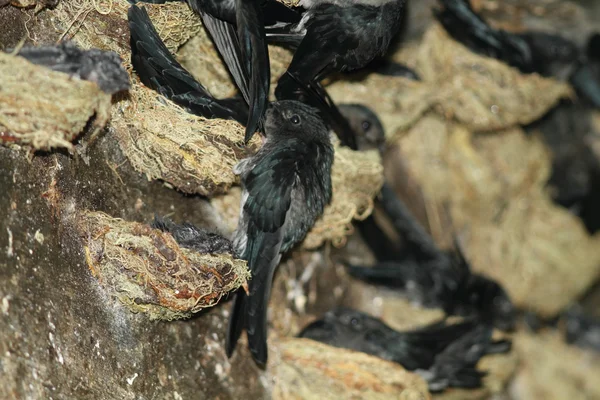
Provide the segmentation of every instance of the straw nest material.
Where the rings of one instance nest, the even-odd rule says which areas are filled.
[[[327,241],[331,241],[334,246],[340,247],[344,245],[347,236],[353,231],[352,224],[353,219],[362,220],[371,214],[373,207],[373,199],[380,190],[383,183],[383,168],[380,161],[380,156],[376,151],[358,152],[336,144],[332,174],[333,197],[330,204],[326,207],[322,217],[317,220],[315,224],[302,243],[302,247],[308,250],[317,248]],[[241,197],[241,190],[235,190],[224,196],[220,196],[213,199],[212,203],[225,220],[230,229],[234,230],[238,223]]]
[[[420,74],[422,81],[418,82],[372,74],[365,79],[356,81],[339,81],[328,87],[333,98],[345,102],[357,102],[372,105],[381,117],[389,137],[397,136],[410,127],[426,112],[433,109],[439,114],[462,123],[472,131],[489,131],[503,129],[519,124],[528,124],[538,119],[561,99],[572,94],[568,84],[541,77],[537,74],[523,75],[517,70],[497,60],[477,55],[449,37],[440,24],[433,24],[425,34],[420,44],[406,47],[394,56],[396,60],[413,68]]]
[[[425,309],[410,302],[393,291],[384,291],[372,285],[353,279],[344,297],[352,300],[351,307],[359,309],[381,319],[390,326],[399,331],[407,331],[414,330],[439,321],[444,318],[444,312],[440,309]],[[441,393],[432,395],[434,400],[480,400],[487,399],[490,395],[502,392],[511,378],[518,363],[518,354],[514,351],[504,354],[496,354],[483,357],[477,365],[477,369],[487,373],[484,378],[482,387],[478,389],[461,390],[456,388],[448,389]]]
[[[416,374],[407,371],[399,365],[363,353],[332,347],[306,339],[287,338],[278,341],[271,364],[271,372],[274,378],[273,399],[340,399],[344,398],[377,399],[425,400],[431,398],[424,380]]]
[[[420,182],[431,221],[444,220],[437,215],[448,211],[453,226],[430,226],[438,242],[449,242],[449,234],[458,233],[474,270],[500,281],[518,306],[531,309],[545,316],[551,316],[558,312],[576,297],[584,292],[600,273],[600,235],[590,237],[581,221],[567,210],[552,203],[545,188],[551,166],[548,151],[538,137],[527,137],[520,128],[514,128],[487,135],[475,135],[463,126],[447,122],[434,114],[428,114],[403,136],[399,143],[399,149],[408,174]]]
[[[522,333],[518,335],[515,341],[516,349],[521,354],[522,364],[511,387],[511,394],[520,399],[539,399],[552,400],[575,399],[596,399],[600,398],[600,356],[592,352],[568,345],[556,332],[546,332],[536,335]]]
[[[243,147],[243,127],[234,121],[202,118],[192,115],[144,86],[135,77],[128,97],[117,104],[111,123],[117,140],[134,169],[144,174],[150,179],[159,179],[186,193],[196,193],[206,196],[226,192],[236,180],[232,167],[256,148],[257,139],[248,147]],[[130,5],[126,0],[114,0],[103,8],[101,3],[62,3],[56,10],[56,25],[82,47],[94,47],[113,50],[120,54],[131,72],[130,60],[129,31],[127,23],[127,11]],[[203,32],[199,17],[192,12],[185,3],[168,3],[163,5],[145,5],[154,24],[168,48],[174,52],[192,36]]]
[[[150,89],[134,84],[128,100],[122,102],[121,107],[111,122],[116,131],[116,138],[133,167],[151,179],[161,179],[185,193],[197,193],[206,196],[226,192],[237,179],[232,170],[234,165],[256,147],[257,139],[248,147],[243,147],[243,127],[235,121],[216,119],[208,119],[190,114],[183,109],[162,98]]]
[[[37,150],[47,150],[61,147],[71,149],[73,140],[90,124],[92,132],[101,129],[107,122],[110,116],[111,102],[111,95],[103,92],[95,83],[71,78],[67,74],[52,71],[47,68],[35,65],[23,58],[0,52],[0,74],[2,81],[0,88],[0,143],[28,145]]]
[[[130,58],[129,35],[129,29],[127,21],[127,12],[131,4],[126,0],[112,0],[102,1],[83,0],[79,1],[61,1],[53,12],[55,28],[62,33],[64,39],[71,39],[83,48],[96,48],[115,51],[128,63]],[[148,4],[143,4],[161,37],[170,51],[175,52],[181,45],[194,36],[201,30],[201,22],[198,16],[193,13],[186,3],[176,2],[168,2],[160,5]]]
[[[134,312],[146,312],[151,319],[170,320],[188,317],[194,313],[217,304],[221,297],[245,284],[250,275],[245,261],[233,259],[230,254],[203,254],[184,248],[180,248],[171,235],[141,223],[129,222],[98,212],[82,212],[78,219],[78,228],[83,241],[88,266],[91,272],[110,293],[114,295]]]
[[[225,65],[221,59],[208,34],[203,28],[197,35],[191,39],[181,47],[177,54],[178,61],[217,98],[226,98],[235,94],[237,89]],[[292,58],[292,54],[289,50],[276,46],[268,46],[270,58],[271,82],[271,99],[275,99],[273,92],[274,92],[278,79],[287,69]]]

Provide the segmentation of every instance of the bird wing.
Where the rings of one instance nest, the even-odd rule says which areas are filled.
[[[234,119],[243,124],[247,117],[247,111],[244,104],[236,99],[216,99],[199,83],[176,61],[167,48],[156,31],[145,9],[133,6],[128,10],[128,16],[130,31],[130,41],[132,53],[132,64],[143,83],[174,102],[186,108],[194,114],[210,118]]]
[[[226,344],[227,355],[231,355],[243,328],[247,329],[249,347],[255,361],[260,365],[265,365],[267,358],[267,309],[273,275],[280,258],[280,251],[284,233],[283,228],[292,201],[292,190],[297,179],[298,171],[308,152],[302,141],[296,138],[290,138],[273,146],[263,147],[255,157],[258,158],[253,168],[242,175],[242,179],[247,196],[243,211],[248,221],[247,232],[247,244],[243,256],[248,262],[252,277],[249,283],[249,295],[238,292],[230,319]]]
[[[452,37],[469,48],[473,51],[498,59],[518,68],[523,72],[533,72],[534,67],[530,48],[524,40],[515,35],[505,31],[494,29],[473,10],[468,0],[440,0],[443,8],[434,10],[434,15]]]
[[[236,16],[237,30],[241,53],[246,61],[246,69],[250,78],[249,97],[249,116],[246,128],[245,142],[249,141],[263,118],[267,107],[270,85],[270,69],[269,56],[264,27],[264,20],[259,0],[236,0]]]
[[[388,341],[387,349],[390,353],[391,359],[399,363],[409,370],[424,369],[428,369],[433,366],[437,356],[444,351],[449,346],[471,332],[476,328],[476,321],[466,321],[450,325],[442,321],[427,326],[414,331],[397,333],[397,339]]]

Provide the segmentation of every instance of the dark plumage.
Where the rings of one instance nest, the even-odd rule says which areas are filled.
[[[194,250],[200,253],[227,253],[231,254],[233,251],[231,241],[219,234],[205,229],[198,228],[187,222],[180,225],[176,224],[168,218],[162,218],[156,215],[151,224],[152,227],[171,234],[177,243],[182,247]]]
[[[265,23],[274,24],[281,22],[292,23],[298,20],[299,16],[294,12],[275,0],[186,0],[189,5],[202,19],[207,29],[211,35],[233,78],[240,90],[248,107],[245,124],[246,128],[245,141],[249,141],[261,123],[267,106],[270,83],[270,65],[264,30]],[[169,0],[144,0],[150,3],[163,3]]]
[[[358,150],[364,151],[374,149],[382,151],[385,145],[385,133],[382,125],[376,114],[369,108],[361,104],[340,104],[339,109],[342,114],[348,121],[356,135],[356,142]]]
[[[566,341],[571,344],[584,348],[600,351],[600,319],[587,315],[583,311],[580,306],[573,306],[565,313],[562,318],[564,322]]]
[[[570,82],[580,96],[592,105],[595,109],[600,109],[600,34],[594,33],[588,40],[586,57],[581,59],[578,64],[576,69],[570,77]]]
[[[332,346],[359,351],[398,363],[407,369],[421,374],[427,381],[431,391],[439,391],[449,386],[460,387],[479,387],[483,373],[474,369],[481,357],[490,353],[505,352],[510,349],[510,342],[491,342],[492,328],[469,321],[450,325],[443,321],[410,332],[398,332],[376,318],[355,310],[344,308],[339,308],[326,313],[323,318],[308,325],[298,336],[318,341]]]
[[[557,35],[541,32],[527,32],[520,34],[512,33],[492,27],[485,21],[472,9],[469,0],[439,0],[442,7],[434,10],[435,16],[454,39],[460,42],[475,52],[498,59],[526,73],[537,72],[541,74],[548,75],[552,73],[551,67],[553,63],[572,63],[577,60],[579,53],[574,43]]]
[[[122,64],[122,60],[115,52],[96,49],[84,50],[80,49],[73,42],[63,42],[57,45],[34,47],[24,47],[18,51],[18,55],[37,65],[41,65],[56,71],[66,73],[73,77],[94,82],[105,92],[110,94],[129,89],[130,85],[128,74]]]
[[[282,43],[296,49],[291,63],[285,74],[280,79],[275,92],[277,99],[294,99],[306,102],[320,109],[341,139],[343,144],[356,148],[352,131],[319,82],[334,72],[349,71],[364,67],[376,57],[385,54],[392,39],[399,31],[405,7],[405,0],[304,0],[299,4],[306,9],[300,21],[275,30],[267,30],[267,37],[272,41]]]
[[[248,110],[247,106],[241,98],[216,99],[181,66],[170,53],[154,28],[145,9],[132,6],[128,12],[128,17],[131,37],[130,41],[132,53],[132,64],[142,82],[167,98],[194,114],[209,118],[233,119],[243,124],[247,122]]]
[[[234,170],[241,178],[243,192],[240,221],[234,236],[234,247],[239,256],[247,260],[252,276],[249,286],[249,294],[237,293],[230,320],[226,346],[227,354],[231,355],[243,328],[247,330],[249,346],[254,359],[260,365],[265,365],[267,358],[267,307],[273,275],[282,254],[302,240],[331,198],[331,167],[333,160],[333,149],[326,126],[314,109],[295,101],[279,101],[271,104],[267,111],[265,124],[266,140],[263,146],[255,155],[240,162]]]
[[[420,81],[421,79],[418,73],[412,69],[405,65],[397,63],[387,60],[383,60],[376,64],[373,71],[378,74],[386,76],[399,77],[403,77],[410,80],[416,81]]]
[[[381,262],[372,267],[349,266],[348,271],[352,276],[375,283],[401,289],[408,298],[425,306],[442,308],[448,314],[475,317],[502,329],[512,329],[516,315],[515,309],[508,295],[498,283],[481,275],[473,273],[458,244],[453,252],[445,253],[440,250],[418,222],[412,216],[406,207],[389,186],[384,184],[380,197],[380,204],[396,230],[405,238],[411,250],[410,255],[400,259]]]

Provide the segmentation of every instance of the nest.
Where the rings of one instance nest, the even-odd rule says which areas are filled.
[[[555,332],[546,332],[536,335],[521,333],[515,341],[517,351],[521,354],[522,363],[514,382],[511,387],[511,391],[515,398],[526,399],[544,399],[551,400],[574,399],[600,399],[600,382],[597,378],[600,374],[600,355],[569,345]]]
[[[360,152],[336,145],[332,173],[333,196],[331,202],[325,209],[323,214],[316,222],[302,243],[302,248],[309,250],[317,248],[327,241],[331,241],[334,246],[340,247],[344,245],[347,237],[353,232],[352,223],[354,219],[362,220],[369,216],[373,209],[373,199],[380,190],[383,183],[383,170],[379,155],[376,151]],[[228,227],[233,231],[238,223],[241,198],[241,190],[235,190],[224,196],[213,198],[212,203],[224,219]]]
[[[379,288],[354,279],[352,279],[344,298],[351,299],[350,307],[359,309],[381,319],[398,331],[406,331],[415,330],[442,320],[445,314],[441,309],[431,309],[423,308],[412,303],[392,290],[383,291]],[[514,351],[505,354],[485,355],[477,365],[477,369],[486,372],[482,387],[478,389],[467,389],[453,388],[432,396],[437,400],[480,400],[487,399],[492,395],[502,391],[512,376],[518,362],[518,354]],[[318,302],[324,299],[317,299]]]
[[[103,128],[110,116],[111,104],[111,95],[103,92],[95,83],[72,78],[64,73],[51,71],[50,69],[32,64],[24,58],[0,52],[0,74],[2,81],[0,88],[0,143],[27,145],[37,150],[48,150],[54,148],[73,148],[71,143],[89,124],[93,132]]]
[[[552,316],[585,291],[600,273],[600,236],[590,237],[579,219],[567,210],[552,203],[545,188],[551,166],[548,152],[540,138],[527,136],[520,128],[514,128],[488,135],[475,135],[463,126],[446,122],[436,115],[428,114],[404,135],[399,144],[399,149],[408,172],[422,186],[430,221],[440,220],[435,214],[449,214],[452,226],[431,226],[438,242],[450,242],[450,236],[454,231],[460,236],[474,270],[500,281],[517,305],[537,312],[545,316]]]
[[[217,304],[221,297],[245,284],[250,275],[245,261],[233,259],[230,254],[203,254],[179,247],[171,235],[141,223],[129,222],[98,212],[82,212],[79,217],[77,225],[84,244],[84,248],[89,269],[105,288],[133,311],[147,313],[150,319],[171,320],[189,317],[194,313]]]
[[[389,137],[397,137],[412,126],[429,110],[461,123],[473,131],[494,131],[532,122],[540,118],[562,98],[569,96],[573,93],[567,84],[533,74],[523,75],[520,71],[494,59],[477,55],[449,37],[440,24],[433,24],[424,36],[420,45],[408,46],[395,55],[395,60],[413,68],[420,74],[422,81],[418,82],[372,74],[365,79],[356,81],[342,81],[332,84],[329,89],[333,99],[374,105],[383,122]]]
[[[121,104],[120,112],[116,113],[111,123],[115,130],[116,138],[133,167],[151,179],[161,179],[184,193],[196,193],[207,196],[226,192],[237,179],[232,170],[233,166],[256,147],[257,139],[248,147],[243,146],[243,127],[235,121],[216,119],[208,119],[192,115],[183,109],[157,95],[154,91],[134,83],[129,99]]]
[[[127,19],[127,12],[131,4],[126,0],[111,0],[105,3],[88,0],[74,1],[61,1],[53,12],[55,28],[62,33],[62,39],[71,39],[83,48],[96,48],[116,51],[127,64],[130,60],[129,29]],[[175,52],[181,45],[194,36],[202,29],[199,17],[193,13],[185,3],[175,2],[169,2],[160,5],[144,4],[153,23],[170,51]]]
[[[333,347],[306,339],[287,338],[279,341],[275,357],[277,362],[271,363],[274,378],[273,399],[340,399],[344,398],[377,399],[426,400],[431,398],[424,380],[416,374],[407,371],[397,364],[362,353]]]

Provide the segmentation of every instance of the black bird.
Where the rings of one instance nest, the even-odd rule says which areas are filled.
[[[327,117],[344,144],[356,148],[351,130],[319,82],[334,72],[351,71],[365,66],[376,57],[385,54],[392,39],[398,32],[401,26],[406,0],[304,0],[299,4],[306,9],[298,23],[267,30],[267,36],[269,40],[287,45],[296,49],[292,61],[285,74],[280,79],[275,92],[277,99],[295,99],[304,101],[320,109]]]
[[[297,101],[287,100],[272,103],[267,110],[265,124],[266,140],[262,148],[253,156],[238,163],[234,170],[241,178],[243,191],[240,222],[234,234],[234,245],[236,253],[248,262],[252,277],[249,283],[249,294],[237,293],[232,311],[226,343],[227,355],[231,356],[242,330],[246,327],[250,351],[257,364],[264,366],[267,360],[267,307],[273,275],[282,255],[303,239],[332,197],[331,176],[331,167],[333,160],[333,151],[327,127],[314,109]]]
[[[290,23],[299,20],[299,15],[275,0],[186,0],[188,4],[193,11],[200,15],[207,29],[213,38],[217,47],[249,107],[249,111],[247,115],[245,141],[249,141],[259,126],[264,116],[268,101],[270,82],[270,69],[269,58],[264,29],[265,23],[274,24],[281,22]],[[164,3],[169,0],[147,0],[143,2],[159,4]],[[129,0],[133,3],[138,3],[134,0]],[[267,16],[266,20],[263,11]]]
[[[553,74],[552,64],[556,62],[561,63],[573,63],[578,59],[579,51],[574,43],[557,35],[541,32],[527,32],[519,34],[493,28],[471,8],[470,0],[440,0],[442,8],[434,9],[434,15],[453,38],[477,53],[498,59],[526,73],[537,72],[544,75]]]
[[[248,107],[242,98],[216,99],[186,70],[174,59],[156,31],[145,9],[132,6],[128,12],[128,17],[130,30],[131,58],[133,67],[144,84],[194,114],[209,118],[233,119],[242,124],[246,124],[248,117]]]
[[[448,314],[475,317],[504,330],[509,330],[513,328],[516,316],[516,311],[507,293],[497,282],[478,274],[473,273],[458,243],[455,244],[455,250],[448,253],[441,251],[388,185],[384,184],[380,196],[379,203],[397,231],[407,240],[411,252],[399,259],[377,263],[374,267],[348,266],[348,271],[352,276],[374,283],[401,289],[406,297],[427,307],[440,307]]]
[[[129,77],[118,54],[114,52],[95,49],[84,50],[77,47],[74,43],[67,41],[52,46],[24,47],[18,51],[18,55],[37,65],[41,65],[56,71],[66,73],[73,77],[97,83],[101,90],[110,94],[129,89],[130,85]]]
[[[584,348],[600,351],[600,319],[587,315],[583,311],[580,306],[573,306],[564,313],[562,317],[565,327],[565,331],[566,341],[571,344]]]
[[[594,33],[588,40],[586,56],[581,59],[578,64],[576,69],[570,78],[570,82],[580,96],[584,98],[596,109],[600,109],[600,33]]]
[[[383,59],[375,64],[373,71],[378,74],[386,76],[399,77],[403,77],[410,80],[417,81],[421,81],[420,75],[414,70],[405,65]]]
[[[231,254],[233,250],[231,241],[227,239],[218,233],[205,229],[199,228],[190,223],[177,224],[167,218],[162,218],[156,215],[151,224],[151,227],[170,233],[178,244],[182,247],[194,250],[200,253],[210,253]]]
[[[355,133],[357,149],[361,151],[376,149],[382,151],[385,145],[385,132],[380,120],[372,110],[366,106],[361,104],[339,104],[338,108],[343,116],[347,119],[351,127]]]
[[[398,332],[376,318],[355,310],[344,308],[338,308],[326,313],[322,319],[314,322],[304,328],[298,336],[321,342],[336,347],[351,349],[373,355],[399,364],[408,370],[415,371],[426,379],[431,391],[439,391],[449,386],[460,387],[479,387],[483,373],[474,369],[481,357],[487,354],[510,351],[510,342],[505,341],[491,342],[492,328],[470,321],[450,325],[443,321],[412,331]]]

